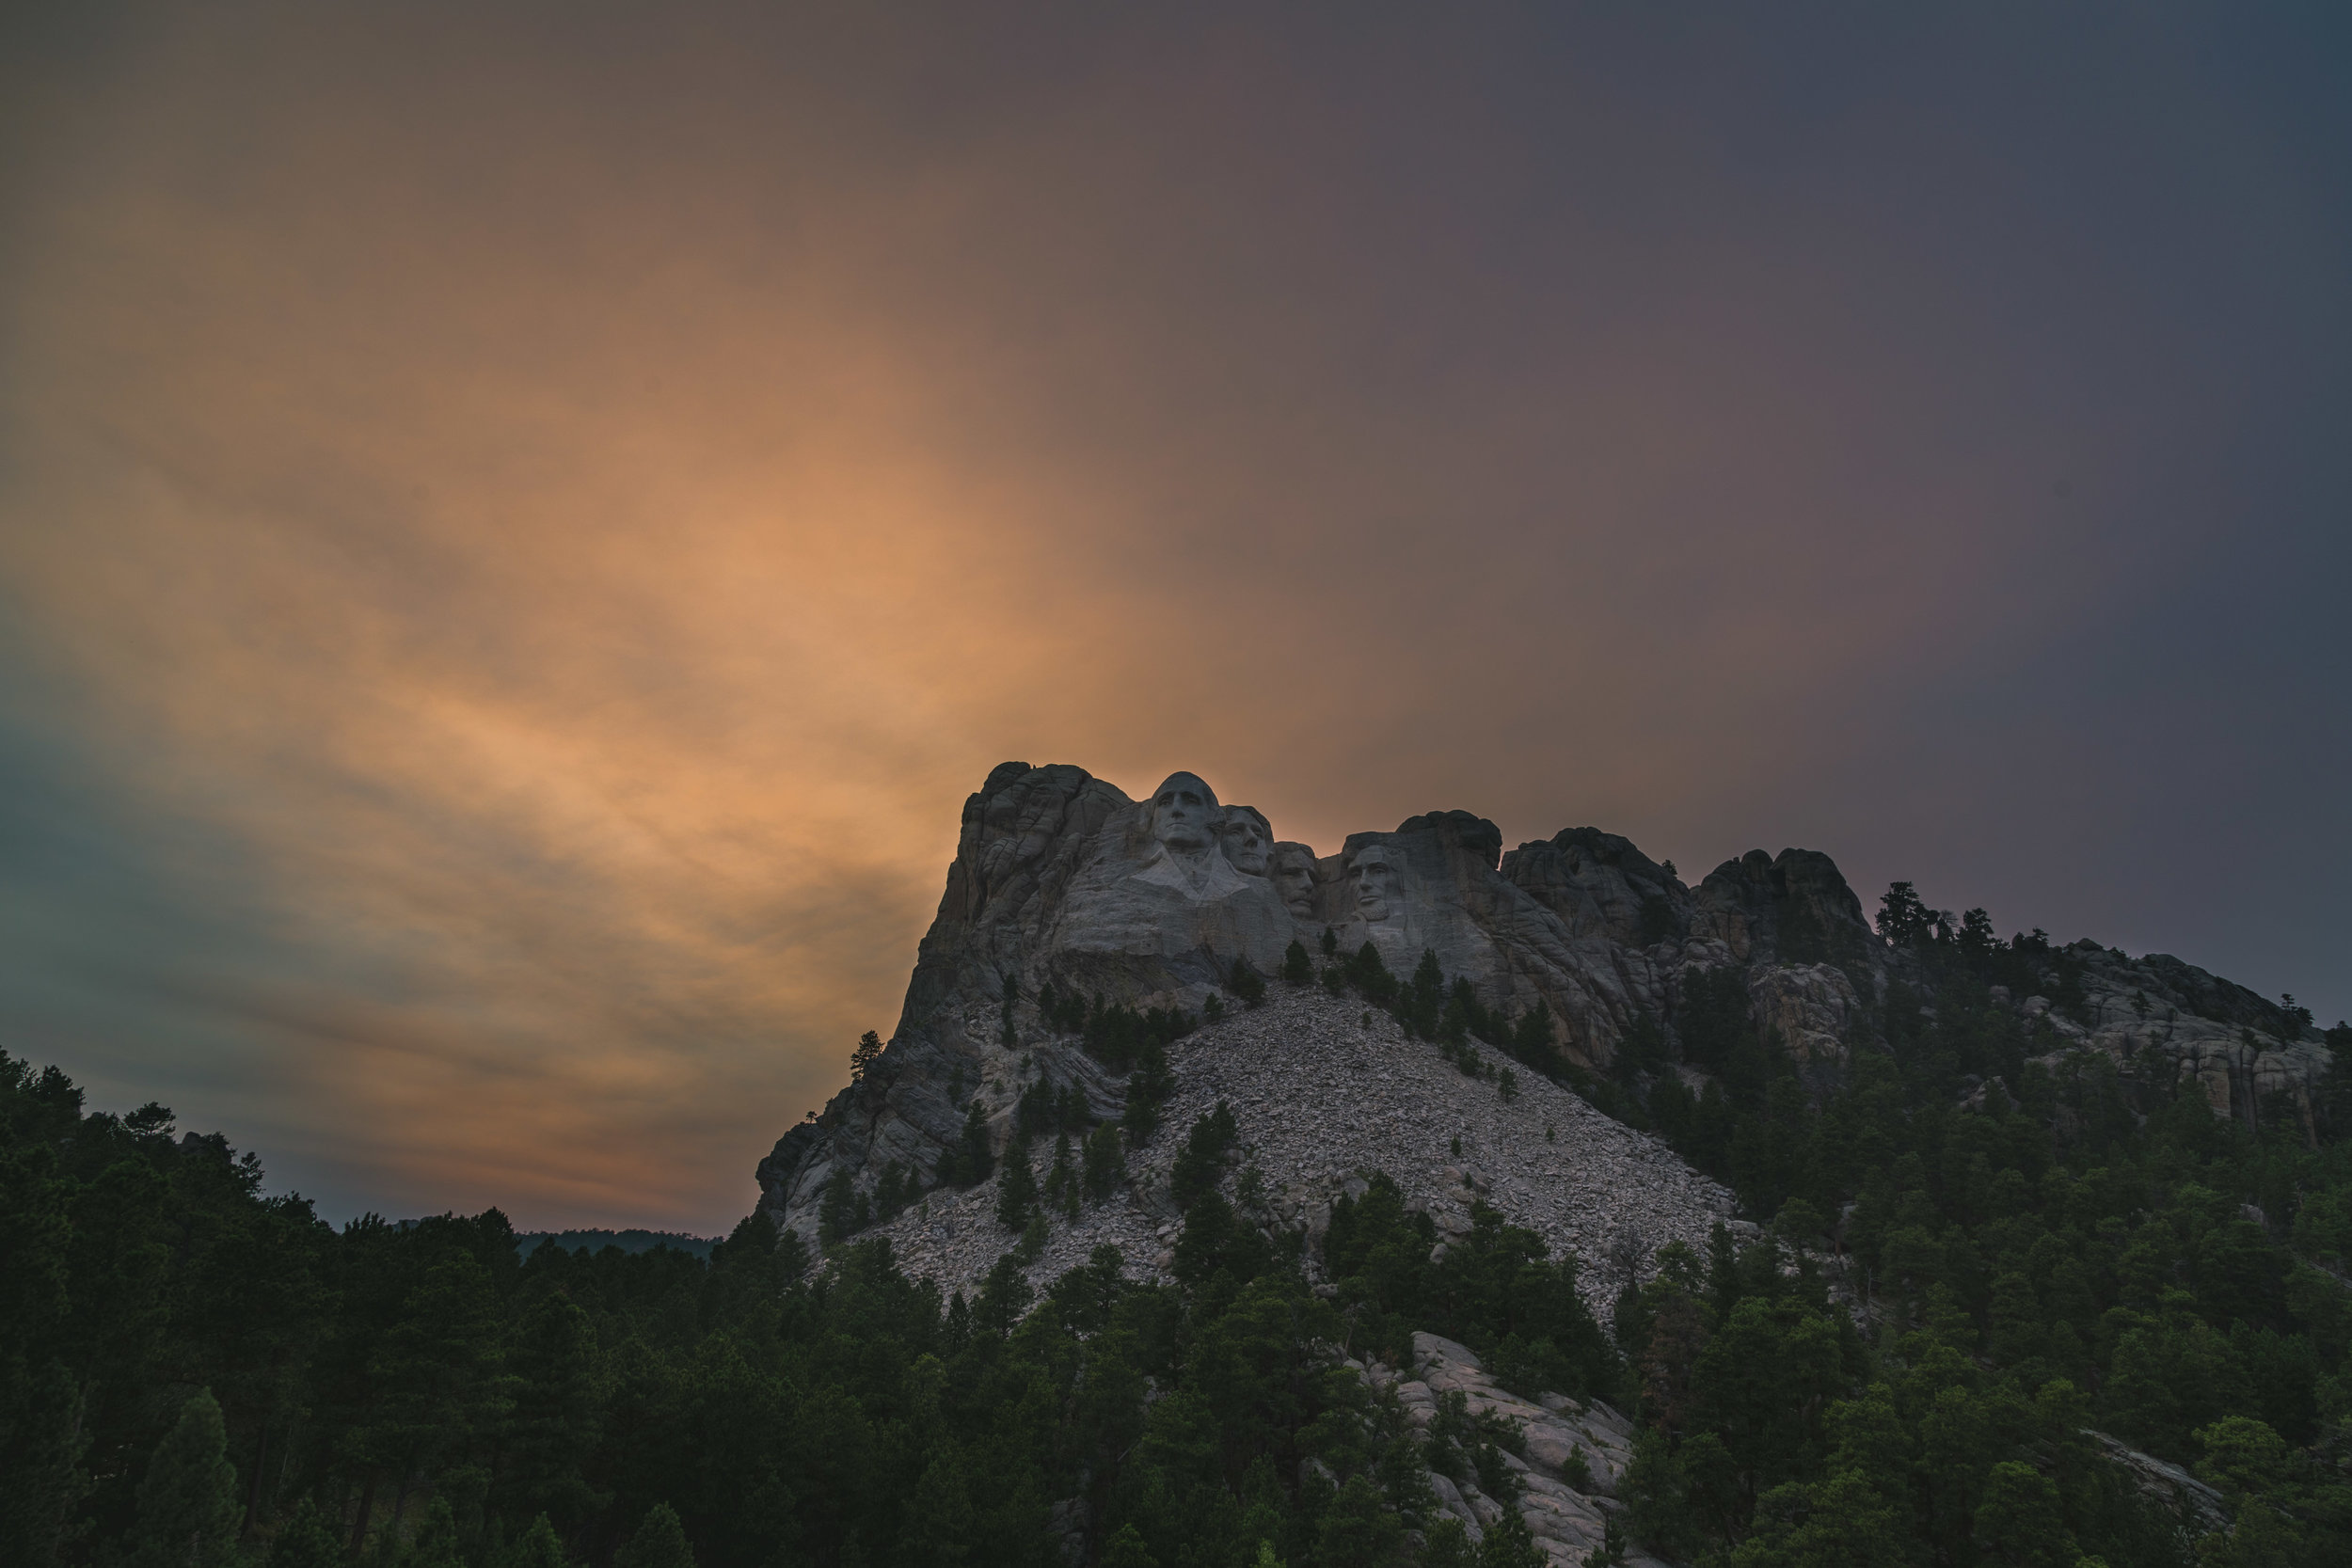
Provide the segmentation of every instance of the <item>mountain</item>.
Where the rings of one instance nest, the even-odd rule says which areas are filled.
[[[1226,1097],[1294,1223],[1311,1234],[1347,1184],[1400,1160],[1398,1136],[1478,1118],[1424,1082],[1438,1051],[1518,1067],[1555,1112],[1555,1138],[1534,1149],[1523,1126],[1476,1134],[1482,1159],[1523,1173],[1490,1199],[1514,1223],[1534,1224],[1563,1193],[1639,1191],[1659,1166],[1659,1145],[1581,1114],[1597,1104],[1657,1132],[1728,1178],[1728,1158],[1706,1160],[1706,1106],[1740,1099],[1740,1073],[1788,1076],[1815,1101],[1852,1077],[1856,1062],[1950,1036],[1954,1096],[2019,1098],[2040,1081],[2099,1062],[2133,1115],[2189,1087],[2221,1117],[2315,1133],[2330,1053],[2305,1015],[2166,955],[2132,958],[2088,942],[2057,947],[2037,932],[1999,942],[1979,911],[1957,919],[1896,888],[1874,926],[1830,856],[1796,847],[1725,861],[1692,888],[1623,837],[1583,826],[1505,851],[1494,823],[1459,809],[1412,816],[1389,832],[1355,832],[1331,855],[1278,837],[1263,812],[1220,801],[1206,780],[1178,772],[1140,803],[1079,768],[1002,764],[964,804],[958,849],[890,1039],[820,1112],[785,1135],[758,1167],[762,1212],[805,1238],[837,1236],[924,1204],[923,1227],[899,1220],[890,1232],[911,1259],[937,1259],[943,1284],[968,1282],[981,1259],[916,1239],[961,1226],[979,1199],[953,1196],[1028,1133],[1086,1131],[1133,1114],[1138,1068],[1166,1057],[1180,1123]],[[1154,1184],[1174,1156],[1131,1135],[1136,1174],[1124,1198],[1129,1241],[1173,1219]],[[1731,1207],[1719,1189],[1689,1173],[1688,1204],[1632,1228],[1677,1235]],[[1327,1146],[1303,1164],[1273,1161],[1285,1118],[1322,1118]],[[1611,1244],[1643,1244],[1606,1224],[1580,1248],[1598,1283]],[[1246,995],[1287,966],[1309,985],[1277,983],[1278,1006],[1254,1013]]]

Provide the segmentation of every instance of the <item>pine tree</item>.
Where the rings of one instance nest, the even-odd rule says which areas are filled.
[[[1437,1036],[1444,1002],[1445,984],[1442,970],[1433,950],[1426,948],[1410,980],[1405,1003],[1406,1020],[1411,1032],[1424,1039]]]
[[[1083,1179],[1086,1195],[1090,1200],[1100,1202],[1109,1197],[1126,1178],[1120,1128],[1117,1123],[1104,1122],[1086,1140],[1083,1162],[1084,1171]]]
[[[400,1568],[467,1568],[466,1560],[460,1548],[456,1523],[451,1503],[446,1497],[435,1497],[425,1513],[424,1522],[405,1554],[400,1560]],[[339,1558],[322,1560],[318,1568],[329,1568],[340,1561]],[[273,1557],[271,1568],[279,1568]]]
[[[951,1180],[957,1185],[967,1189],[988,1180],[993,1165],[987,1121],[979,1102],[976,1100],[969,1107],[959,1144],[951,1158],[953,1168]]]
[[[1927,939],[1932,916],[1917,895],[1914,884],[1906,880],[1892,882],[1883,899],[1876,924],[1879,934],[1891,944],[1899,947],[1919,944]]]
[[[1127,1083],[1127,1103],[1121,1118],[1133,1144],[1139,1146],[1148,1140],[1158,1124],[1161,1105],[1174,1089],[1174,1080],[1160,1042],[1155,1038],[1147,1041],[1137,1065]]]
[[[1237,958],[1232,967],[1229,988],[1247,1007],[1255,1008],[1263,1003],[1266,990],[1266,983],[1246,958]]]
[[[1448,1515],[1436,1519],[1426,1533],[1426,1542],[1422,1559],[1422,1568],[1475,1568],[1476,1549],[1459,1519]]]
[[[1311,956],[1303,943],[1294,939],[1286,949],[1280,976],[1289,984],[1305,986],[1313,980],[1313,967]]]
[[[504,1323],[492,1272],[470,1251],[453,1248],[425,1269],[402,1300],[400,1312],[370,1355],[370,1376],[384,1392],[362,1435],[365,1450],[396,1479],[430,1473],[439,1456],[498,1428],[510,1409],[503,1366]],[[390,1527],[396,1533],[407,1490],[405,1481],[395,1492]]]
[[[918,1194],[913,1181],[899,1161],[892,1160],[886,1164],[873,1196],[873,1218],[879,1222],[887,1222],[909,1205]]]
[[[1540,1068],[1553,1059],[1553,1019],[1547,1003],[1540,999],[1518,1021],[1513,1031],[1512,1053],[1519,1059]]]
[[[596,1329],[587,1313],[564,1295],[551,1293],[532,1307],[521,1322],[508,1363],[515,1375],[513,1414],[503,1433],[501,1470],[519,1506],[515,1512],[545,1510],[578,1523],[600,1501],[583,1478],[582,1467],[596,1442]]]
[[[341,1568],[343,1554],[337,1535],[310,1499],[305,1497],[278,1528],[266,1559],[266,1568]],[[447,1504],[437,1499],[436,1506],[445,1511]],[[426,1568],[420,1561],[416,1568]]]
[[[876,1031],[868,1030],[862,1034],[850,1056],[851,1081],[853,1085],[863,1081],[882,1053],[883,1046]]]
[[[200,1389],[185,1402],[176,1423],[158,1447],[138,1487],[135,1519],[126,1542],[125,1561],[129,1568],[227,1568],[236,1560],[241,1505],[235,1469],[227,1457],[225,1428],[220,1409],[209,1389]]]
[[[695,1560],[675,1511],[666,1502],[658,1504],[647,1513],[636,1532],[615,1556],[615,1568],[696,1568]]]
[[[951,1445],[922,1471],[905,1513],[899,1544],[900,1560],[909,1564],[936,1565],[961,1562],[968,1554],[976,1517],[961,1465]]]
[[[1142,1538],[1133,1524],[1123,1526],[1106,1544],[1102,1559],[1103,1568],[1160,1568],[1157,1560],[1148,1550]]]
[[[1359,1472],[1342,1486],[1319,1523],[1316,1560],[1334,1563],[1372,1563],[1391,1560],[1402,1537],[1403,1526],[1397,1515],[1383,1506],[1383,1499],[1368,1475]]]
[[[1983,1501],[1975,1513],[1974,1543],[1986,1560],[2019,1568],[2071,1568],[2080,1556],[2064,1527],[2057,1486],[2030,1465],[2006,1460],[1992,1466],[1984,1483]]]
[[[973,1331],[996,1335],[1008,1334],[1022,1321],[1036,1294],[1027,1281],[1023,1261],[1009,1251],[996,1260],[970,1311],[968,1321]]]
[[[531,1528],[505,1551],[498,1568],[570,1568],[570,1560],[548,1516],[543,1513],[536,1516]]]
[[[1074,1207],[1077,1197],[1078,1177],[1074,1166],[1073,1147],[1069,1135],[1065,1132],[1057,1134],[1052,1164],[1041,1189],[1048,1203],[1061,1207],[1065,1202]]]
[[[1549,1560],[1537,1544],[1518,1510],[1506,1504],[1498,1519],[1485,1529],[1477,1559],[1479,1568],[1544,1568]]]
[[[855,1230],[855,1195],[852,1173],[845,1166],[836,1168],[824,1186],[819,1204],[819,1244],[829,1247],[843,1240]]]
[[[995,1217],[1008,1228],[1018,1232],[1026,1228],[1038,1197],[1038,1187],[1029,1161],[1026,1140],[1018,1140],[1009,1148],[1002,1166]]]

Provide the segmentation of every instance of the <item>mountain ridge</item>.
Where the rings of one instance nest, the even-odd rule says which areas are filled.
[[[807,1239],[822,1233],[828,1190],[873,1212],[942,1184],[977,1113],[992,1161],[1022,1137],[1020,1099],[1041,1083],[1084,1101],[1089,1124],[1121,1117],[1134,1063],[1089,1048],[1082,1029],[1057,1027],[1043,1005],[1056,999],[1164,1020],[1162,1048],[1179,1037],[1173,1021],[1235,1006],[1236,963],[1259,977],[1281,970],[1294,943],[1311,951],[1311,978],[1370,962],[1375,991],[1434,959],[1445,989],[1486,1021],[1514,1021],[1522,1063],[1613,1106],[1612,1080],[1673,1075],[1699,1101],[1726,1067],[1708,1037],[1753,1030],[1816,1097],[1843,1082],[1856,1052],[1881,1052],[1936,1019],[1943,951],[1997,963],[2014,983],[1982,988],[2020,1043],[1963,1092],[1998,1077],[2013,1096],[2026,1065],[2088,1053],[2106,1061],[2127,1095],[2144,1102],[2189,1086],[2221,1116],[2258,1125],[2285,1118],[2312,1135],[2330,1053],[2304,1015],[2166,954],[2134,958],[2087,941],[2055,947],[2039,931],[2000,942],[1979,911],[1959,920],[1896,884],[1874,927],[1830,855],[1798,847],[1726,859],[1692,887],[1626,838],[1587,825],[1506,849],[1493,822],[1464,810],[1423,812],[1387,832],[1352,832],[1331,856],[1276,837],[1263,812],[1222,802],[1197,774],[1177,773],[1142,802],[1077,767],[1005,762],[964,802],[958,848],[890,1038],[826,1106],[783,1137],[758,1167],[761,1212]]]

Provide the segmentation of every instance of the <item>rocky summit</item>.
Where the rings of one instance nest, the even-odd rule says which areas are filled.
[[[1727,1016],[1783,1053],[1813,1093],[1834,1086],[1853,1059],[1953,1007],[1906,936],[1957,946],[1993,942],[1989,925],[1920,907],[1899,888],[1873,923],[1830,857],[1808,849],[1756,850],[1716,867],[1692,887],[1621,836],[1582,826],[1506,851],[1495,824],[1466,810],[1432,811],[1320,853],[1184,771],[1139,801],[1076,767],[1004,763],[965,803],[958,849],[892,1035],[823,1110],[786,1134],[758,1169],[763,1212],[805,1239],[882,1224],[915,1272],[968,1283],[1009,1244],[977,1175],[1012,1150],[1125,1119],[1124,1175],[1049,1237],[1031,1267],[1048,1270],[1114,1242],[1135,1271],[1154,1268],[1175,1220],[1166,1191],[1176,1133],[1224,1101],[1234,1123],[1264,1225],[1310,1236],[1336,1193],[1384,1170],[1444,1228],[1465,1224],[1470,1195],[1580,1258],[1589,1283],[1616,1279],[1663,1240],[1690,1237],[1730,1211],[1729,1197],[1657,1142],[1610,1119],[1567,1085],[1626,1069],[1678,1078],[1699,1098],[1719,1066],[1700,1044]],[[2005,948],[2018,981],[1964,1000],[2003,1012],[2022,1062],[2099,1061],[2127,1099],[2193,1086],[2217,1117],[2312,1129],[2329,1053],[2305,1016],[2175,958],[2048,942],[2037,932]],[[1979,1072],[1962,1093],[2013,1095],[2020,1085]]]

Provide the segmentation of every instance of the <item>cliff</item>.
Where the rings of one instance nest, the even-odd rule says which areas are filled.
[[[1665,1053],[1643,1069],[1707,1078],[1694,1043],[1719,1023],[1726,980],[1741,1022],[1792,1057],[1816,1091],[1836,1082],[1855,1051],[1883,1050],[1962,1004],[2001,1011],[2025,1060],[2097,1056],[2143,1099],[2190,1084],[2220,1116],[2312,1123],[2329,1053],[2305,1023],[2252,993],[2167,956],[2132,958],[2088,942],[2058,949],[2020,940],[2002,958],[2016,984],[1969,990],[1936,955],[1955,948],[1883,940],[1830,857],[1813,850],[1749,851],[1690,885],[1624,838],[1586,826],[1505,850],[1494,823],[1463,810],[1419,814],[1389,832],[1350,833],[1335,854],[1279,838],[1262,812],[1221,802],[1204,779],[1180,772],[1142,802],[1076,767],[1005,763],[965,801],[957,852],[887,1047],[856,1082],[782,1139],[758,1169],[762,1205],[782,1227],[815,1236],[822,1195],[846,1171],[853,1192],[877,1197],[886,1175],[908,1194],[934,1189],[976,1103],[993,1153],[1013,1140],[1023,1098],[1046,1089],[1097,1122],[1121,1114],[1131,1061],[1089,1047],[1079,1021],[1106,1007],[1189,1022],[1237,1003],[1237,974],[1277,974],[1295,942],[1323,968],[1369,949],[1399,978],[1433,957],[1448,989],[1498,1036],[1507,1021],[1518,1055],[1551,1061],[1565,1078],[1610,1072],[1630,1036]],[[1331,1082],[1299,1074],[1278,1037],[1263,1042],[1271,1073],[1292,1072],[1299,1113],[1315,1116]],[[1361,1143],[1352,1165],[1378,1165],[1384,1151],[1367,1126],[1340,1130]],[[1179,1038],[1169,1051],[1181,1085],[1189,1045]]]

